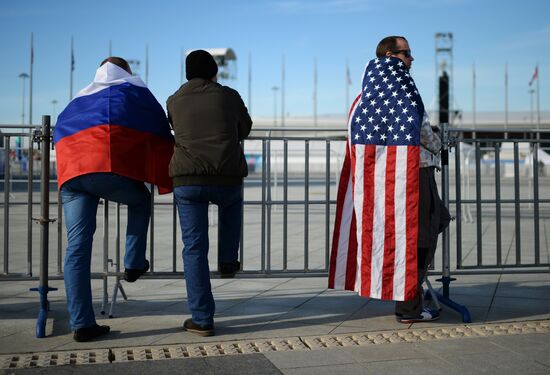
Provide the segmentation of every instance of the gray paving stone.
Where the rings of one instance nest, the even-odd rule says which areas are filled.
[[[377,374],[399,375],[404,374],[410,375],[423,374],[429,375],[448,374],[464,374],[459,368],[440,358],[414,358],[412,359],[392,360],[384,361],[363,363],[362,368],[367,371],[362,373]]]
[[[504,374],[537,374],[550,372],[550,367],[521,355],[508,351],[497,351],[490,354],[484,353],[460,354],[452,353],[441,355],[441,358],[459,368],[465,373],[479,373]]]
[[[354,363],[354,364],[331,365],[302,368],[285,369],[281,371],[285,375],[336,375],[334,374],[343,375],[371,374],[373,374],[373,372],[363,367],[359,364]]]
[[[491,343],[499,347],[512,351],[532,360],[535,360],[550,367],[550,334],[526,334],[524,335],[518,335],[513,337],[509,336],[497,336],[490,339]]]
[[[394,344],[389,344],[373,345],[357,347],[349,347],[338,349],[351,355],[355,361],[360,363],[367,362],[375,362],[393,360],[413,359],[424,358],[428,358],[431,356],[418,345],[411,343],[398,343]]]
[[[282,370],[286,369],[295,368],[313,367],[335,365],[356,363],[356,362],[352,354],[351,354],[346,350],[338,348],[336,349],[326,349],[310,351],[302,351],[280,352],[265,353],[265,357],[271,361],[276,367]]]

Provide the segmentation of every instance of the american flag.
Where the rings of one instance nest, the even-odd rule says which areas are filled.
[[[362,89],[351,108],[348,123],[348,142],[338,190],[336,218],[329,272],[329,288],[356,291],[362,296],[380,299],[401,301],[411,299],[415,296],[417,288],[418,186],[420,139],[420,130],[424,114],[424,107],[415,84],[403,62],[399,58],[385,57],[372,60],[367,64],[362,81]]]

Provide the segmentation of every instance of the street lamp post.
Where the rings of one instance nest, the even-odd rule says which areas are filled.
[[[25,80],[30,77],[29,76],[27,73],[21,73],[18,77],[22,79],[22,107],[21,120],[21,124],[24,125],[25,121]]]
[[[277,92],[279,89],[279,87],[277,86],[273,86],[272,88],[274,96],[274,126],[277,126]]]

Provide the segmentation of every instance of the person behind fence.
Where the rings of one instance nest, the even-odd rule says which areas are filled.
[[[421,98],[410,73],[413,57],[407,40],[400,36],[390,36],[381,40],[376,49],[376,58],[368,62],[363,76],[361,90],[351,109],[348,124],[349,137],[337,197],[337,209],[329,271],[329,288],[357,291],[362,296],[395,302],[395,315],[397,320],[404,323],[436,320],[440,312],[424,306],[422,284],[435,251],[439,231],[448,224],[448,213],[440,202],[433,170],[438,166],[441,143],[431,126]]]
[[[432,127],[427,112],[424,112],[420,132],[419,196],[418,204],[417,283],[417,292],[412,299],[405,301],[397,301],[395,307],[396,319],[403,323],[410,323],[422,321],[432,321],[439,318],[439,311],[424,306],[424,292],[422,286],[435,253],[439,233],[448,225],[449,217],[448,211],[442,204],[438,192],[434,174],[435,169],[439,169],[439,153],[441,149],[441,144],[438,127]],[[388,57],[395,57],[400,59],[405,65],[409,71],[414,60],[407,39],[399,36],[390,36],[381,40],[376,49],[377,58]]]
[[[158,186],[159,194],[172,192],[172,182],[168,174],[168,164],[173,152],[173,138],[164,110],[140,78],[133,75],[128,62],[120,57],[109,57],[102,62],[92,83],[79,92],[59,116],[53,134],[56,150],[58,182],[64,209],[68,243],[64,263],[64,276],[70,322],[75,341],[87,341],[110,332],[110,326],[96,324],[92,302],[91,279],[91,262],[93,235],[96,229],[96,216],[99,199],[127,204],[128,212],[124,261],[124,281],[134,282],[150,268],[146,255],[147,234],[151,210],[151,195],[144,181]]]
[[[241,227],[242,201],[242,183],[248,172],[247,165],[241,143],[250,133],[252,122],[246,107],[237,91],[217,83],[218,67],[214,59],[207,51],[197,50],[188,54],[186,61],[186,81],[167,101],[168,117],[175,133],[175,147],[169,170],[174,183],[174,193],[178,210],[184,247],[182,252],[189,310],[192,316],[183,323],[183,330],[203,336],[214,335],[214,322],[215,304],[211,289],[208,259],[209,244],[208,231],[208,211],[210,201],[218,206],[218,267],[221,277],[232,277],[240,268],[238,255]]]

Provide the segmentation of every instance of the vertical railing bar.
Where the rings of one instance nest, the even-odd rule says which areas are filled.
[[[109,201],[105,199],[103,201],[104,205],[103,210],[103,270],[104,274],[103,279],[103,300],[101,312],[104,314],[106,310],[106,308],[108,301],[108,279],[107,275],[108,271],[109,242]]]
[[[475,154],[476,160],[475,164],[476,172],[476,212],[477,246],[477,265],[481,267],[483,262],[482,257],[482,224],[481,187],[481,169],[480,165],[481,161],[480,142],[476,140],[475,149]]]
[[[288,262],[288,139],[284,139],[283,160],[284,165],[283,166],[283,217],[283,270],[287,270]]]
[[[10,176],[11,172],[10,167],[10,159],[9,155],[10,151],[10,136],[5,134],[5,154],[4,161],[5,165],[4,172],[4,235],[4,274],[8,275],[9,271],[9,220],[10,198],[10,187],[11,181]]]
[[[240,229],[239,248],[239,252],[240,270],[244,270],[244,208],[245,210],[244,201],[244,180],[241,186],[241,196],[242,202],[240,218],[241,222]],[[245,143],[243,139],[240,143],[243,150],[243,154],[246,155],[245,148]]]
[[[155,184],[150,184],[151,207],[150,226],[150,254],[149,258],[150,267],[149,272],[154,273],[155,268],[154,267],[155,253],[154,242],[155,212],[154,208],[155,208]]]
[[[462,196],[461,185],[462,187],[461,174],[461,159],[460,142],[461,141],[457,140],[455,151],[455,178],[456,212],[456,245],[457,269],[460,269],[462,266]]]
[[[120,256],[121,248],[120,244],[121,236],[121,227],[120,218],[121,204],[117,202],[116,205],[116,223],[115,242],[115,259],[116,265],[115,269],[117,273],[119,273],[121,268],[120,267]]]
[[[519,146],[517,141],[514,141],[514,186],[515,208],[515,224],[516,246],[516,265],[521,265],[521,237],[520,228],[521,230],[520,221],[520,194],[519,171]]]
[[[272,211],[271,178],[271,141],[272,140],[268,139],[266,153],[267,153],[266,168],[267,179],[266,184],[267,189],[266,210],[267,211],[266,216],[266,268],[267,272],[271,272],[271,227]]]
[[[261,208],[261,272],[265,272],[265,245],[266,240],[265,236],[266,224],[266,170],[266,141],[264,138],[262,141],[262,184],[261,199],[262,203]]]
[[[304,217],[304,271],[309,271],[309,141],[307,138],[305,141],[305,191],[304,210],[305,208]]]
[[[58,187],[57,198],[57,217],[58,215],[57,224],[57,272],[60,276],[63,272],[62,263],[62,253],[63,247],[62,236],[63,232],[62,228],[63,222],[63,205],[61,195],[59,188]]]
[[[495,145],[495,190],[496,212],[496,240],[497,264],[499,267],[502,263],[502,230],[501,223],[502,225],[501,206],[501,187],[500,164],[500,144],[498,141]]]
[[[326,157],[325,164],[326,162],[325,179],[325,240],[325,265],[324,270],[327,271],[329,267],[330,235],[330,150],[331,148],[330,139],[326,139],[326,147],[325,151],[326,153]]]
[[[538,150],[540,139],[539,133],[537,133],[537,142],[533,144],[532,152],[533,156],[532,160],[533,170],[533,193],[534,207],[533,205],[534,222],[535,260],[535,264],[538,265],[540,264],[540,239],[539,224],[540,226],[539,217],[539,175],[538,154]]]
[[[177,266],[177,207],[176,203],[175,194],[173,194],[172,207],[172,272],[176,272]]]
[[[244,208],[245,210],[244,201],[244,182],[241,186],[241,196],[243,204],[242,203],[240,218],[241,222],[240,231],[239,250],[240,270],[244,270]]]

